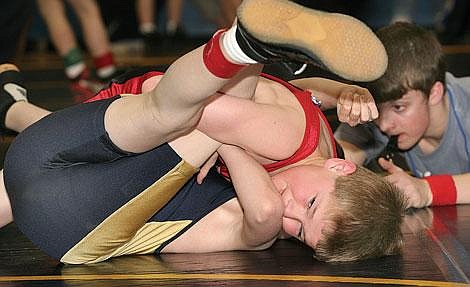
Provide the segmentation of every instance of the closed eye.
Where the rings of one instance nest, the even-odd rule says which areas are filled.
[[[303,226],[301,225],[298,232],[297,237],[297,238],[303,242],[304,241],[303,238]],[[312,199],[308,201],[307,205],[307,209],[310,209],[313,205],[315,201],[315,198],[312,198]]]
[[[312,207],[315,201],[315,198],[313,198],[308,202],[307,207],[308,209]]]
[[[301,237],[302,239],[302,233],[303,231],[302,224],[299,229],[299,231],[297,235],[297,238],[302,241]]]

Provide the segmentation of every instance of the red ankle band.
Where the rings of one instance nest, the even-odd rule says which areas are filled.
[[[457,197],[455,184],[451,175],[432,175],[434,176],[423,177],[428,183],[430,187],[433,197],[431,206],[455,205]]]
[[[220,46],[220,38],[225,30],[218,30],[204,47],[203,56],[203,60],[205,65],[209,72],[218,77],[221,78],[227,79],[232,77],[246,65],[236,64],[229,61],[224,56]]]
[[[95,67],[98,69],[109,66],[114,66],[115,64],[113,56],[111,52],[107,52],[107,53],[93,59]]]

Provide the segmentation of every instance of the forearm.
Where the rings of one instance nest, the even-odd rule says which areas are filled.
[[[322,78],[313,77],[309,78],[305,78],[289,81],[294,85],[300,88],[312,91],[313,95],[318,99],[322,101],[322,110],[336,108],[337,104],[337,100],[340,95],[342,90],[346,88],[351,86],[351,85],[328,79]]]
[[[470,202],[470,173],[464,173],[466,174],[454,175],[453,178],[456,188],[456,194],[457,192],[456,203],[459,204],[469,204]]]
[[[361,149],[353,144],[346,141],[341,140],[337,140],[338,143],[342,148],[344,152],[345,158],[346,159],[351,161],[358,165],[363,165],[367,157],[366,152]]]
[[[232,182],[236,190],[238,199],[244,211],[244,225],[242,235],[243,239],[247,244],[255,246],[262,244],[276,237],[281,228],[283,209],[283,204],[281,200],[280,194],[275,187],[270,177],[263,167],[241,149],[233,146],[223,146],[219,149],[219,153],[228,167]]]

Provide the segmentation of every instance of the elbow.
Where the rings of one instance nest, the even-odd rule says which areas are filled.
[[[253,224],[260,225],[272,225],[273,223],[277,223],[282,221],[283,211],[283,205],[281,199],[275,200],[265,201],[258,206],[255,216],[253,216]]]
[[[254,211],[248,214],[245,209],[245,227],[243,232],[244,236],[243,242],[244,241],[250,249],[260,249],[265,248],[271,244],[280,232],[282,227],[282,219],[284,207],[282,202],[280,196],[273,196],[269,199],[264,199],[256,205],[256,207]]]

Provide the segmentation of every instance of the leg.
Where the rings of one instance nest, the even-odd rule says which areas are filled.
[[[17,132],[21,132],[28,127],[50,113],[51,112],[28,102],[17,102],[11,106],[6,115],[5,122],[5,126],[9,129]]]
[[[62,0],[38,0],[37,3],[41,14],[46,24],[53,44],[58,53],[61,57],[64,63],[64,71],[67,77],[71,82],[70,88],[77,98],[77,102],[84,98],[89,98],[102,88],[102,84],[95,82],[90,79],[90,73],[85,63],[81,50],[78,45],[73,29],[67,17],[64,4]]]
[[[33,123],[37,121],[49,113],[49,112],[39,107],[33,105],[27,102],[26,93],[22,79],[17,67],[11,64],[0,64],[0,101],[1,111],[0,116],[2,119],[0,125],[3,129],[9,129],[18,132],[20,132]],[[12,222],[13,219],[10,201],[6,192],[3,179],[3,169],[0,176],[0,227]]]
[[[121,152],[112,145],[106,135],[102,119],[111,99],[88,104],[74,106],[61,111],[57,111],[21,133],[10,147],[5,160],[5,182],[17,226],[34,242],[47,253],[59,259],[73,246],[77,246],[64,258],[65,262],[76,263],[101,258],[114,251],[129,240],[161,206],[165,204],[191,176],[196,169],[181,161],[180,157],[166,145],[143,154],[132,155]],[[161,187],[159,179],[163,178],[167,173],[172,184],[166,180]],[[83,238],[86,249],[82,254],[79,243]],[[72,213],[84,220],[69,220]],[[77,259],[84,253],[87,259]],[[33,216],[38,212],[42,213],[41,217]],[[142,192],[151,186],[150,190]]]
[[[204,106],[212,95],[227,84],[234,75],[224,78],[219,77],[214,75],[204,62],[204,47],[200,47],[180,58],[172,64],[154,90],[144,94],[140,97],[127,97],[113,102],[106,113],[105,120],[106,128],[113,142],[122,149],[133,152],[142,152],[169,141],[187,133],[195,126],[201,115]],[[237,70],[243,67],[238,65]],[[217,39],[217,44],[221,43]]]
[[[167,35],[174,35],[177,31],[179,26],[180,28],[181,24],[181,17],[183,6],[183,0],[171,0],[173,1],[168,1],[166,2],[167,8],[167,18],[166,31]]]
[[[238,10],[238,24],[223,34],[217,33],[205,47],[201,47],[183,56],[172,65],[154,90],[141,96],[115,101],[109,108],[105,118],[106,127],[113,142],[119,147],[127,151],[142,152],[182,135],[191,130],[200,118],[203,107],[213,94],[229,83],[230,79],[242,68],[236,64],[277,61],[302,61],[312,62],[315,58],[331,69],[351,78],[361,79],[379,77],[384,71],[384,65],[369,62],[371,57],[383,64],[387,60],[384,47],[375,35],[367,26],[355,19],[345,15],[331,14],[308,9],[288,1],[274,0],[253,1],[245,0]],[[341,44],[346,42],[366,45],[360,48]],[[314,27],[314,32],[306,31],[305,27]],[[350,59],[359,59],[353,64],[349,63]],[[291,31],[279,29],[288,26]],[[291,14],[285,15],[289,10]]]
[[[23,227],[28,236],[40,245],[45,235],[49,247],[57,243],[47,252],[62,259],[64,249],[62,243],[48,237],[48,232],[42,232],[45,226],[64,227],[65,213],[71,212],[70,208],[53,208],[42,218],[35,220],[30,216],[36,210],[44,210],[51,202],[52,198],[61,198],[61,202],[72,202],[76,208],[76,214],[82,214],[86,211],[79,204],[82,200],[75,201],[70,198],[78,190],[84,193],[98,189],[110,190],[111,194],[120,192],[123,186],[128,187],[136,182],[133,175],[128,172],[128,168],[140,174],[148,169],[132,169],[128,164],[133,157],[116,150],[114,145],[103,145],[107,135],[119,147],[119,142],[114,140],[112,136],[124,134],[124,138],[130,134],[130,143],[143,144],[146,151],[160,145],[176,131],[176,134],[186,134],[195,124],[207,98],[230,81],[230,77],[223,78],[215,76],[206,66],[204,59],[202,47],[183,57],[173,64],[156,88],[140,97],[131,97],[116,100],[108,107],[109,102],[99,102],[73,107],[62,112],[56,112],[28,130],[22,133],[10,150],[5,164],[6,176],[6,184],[18,225]],[[85,247],[97,246],[98,255],[93,255],[91,260],[102,260],[111,253],[129,240],[151,215],[164,205],[185,181],[195,172],[194,168],[183,163],[183,167],[178,169],[176,173],[183,173],[176,185],[171,185],[172,189],[168,191],[162,191],[158,188],[150,191],[158,200],[150,200],[153,204],[146,207],[144,213],[119,212],[114,216],[106,217],[105,223],[96,218],[98,227],[90,231],[88,226],[77,226],[70,236],[86,236]],[[197,167],[206,159],[219,145],[197,131],[183,137],[188,141],[187,145],[194,149],[194,142],[206,141],[197,158],[189,158],[188,162]],[[81,245],[79,244],[64,257],[65,262],[83,262],[89,260],[81,258]],[[94,210],[102,210],[102,202],[110,201],[105,198],[100,199],[92,192],[86,201],[92,201],[100,206],[95,208],[87,204],[87,208]],[[100,172],[115,177],[116,173],[112,166],[121,171],[126,171],[127,177],[104,180]],[[123,222],[134,222],[132,226],[126,224],[119,235],[108,232],[116,230],[112,227]],[[149,170],[159,159],[151,156],[152,152],[141,154],[147,159]],[[109,247],[104,255],[100,253],[102,243]],[[235,75],[243,66],[238,65],[230,74]],[[121,202],[115,202],[111,210],[119,209]],[[24,150],[29,150],[32,157],[24,158]],[[31,182],[37,182],[37,186],[32,191]],[[160,114],[169,118],[164,118],[169,124],[159,118]],[[81,134],[77,137],[70,136],[71,132]],[[109,241],[118,245],[112,247],[108,246]],[[186,124],[180,132],[178,125]],[[95,134],[97,124],[101,133]],[[190,75],[183,82],[182,79],[185,74]],[[101,127],[104,116],[106,127]],[[44,153],[42,149],[47,146],[48,153]],[[135,209],[144,210],[140,204]],[[132,190],[142,192],[140,187]],[[52,137],[61,140],[51,141]],[[131,196],[127,201],[135,199]],[[103,188],[96,187],[99,183]],[[11,220],[5,215],[6,221]],[[121,241],[116,241],[116,235]],[[96,181],[91,180],[98,177]]]
[[[135,6],[136,14],[138,23],[139,31],[142,35],[151,35],[156,33],[155,14],[155,0],[135,0]]]
[[[200,118],[203,107],[213,94],[229,83],[230,79],[241,69],[236,63],[255,63],[263,60],[262,56],[266,49],[258,51],[251,49],[264,40],[274,39],[287,44],[272,44],[277,53],[274,60],[285,61],[296,61],[305,49],[313,53],[317,47],[323,51],[336,50],[338,39],[352,37],[360,43],[363,36],[373,49],[385,50],[372,31],[359,21],[343,15],[323,14],[292,3],[272,0],[281,11],[292,10],[299,15],[294,23],[288,22],[295,31],[285,37],[276,30],[264,30],[259,25],[255,25],[251,17],[256,16],[263,20],[270,22],[268,26],[283,26],[287,21],[282,14],[272,12],[272,16],[262,13],[263,8],[254,4],[249,0],[244,2],[238,11],[240,22],[222,35],[218,33],[205,47],[201,47],[183,56],[172,65],[154,90],[141,96],[115,101],[109,108],[105,118],[106,127],[113,142],[125,151],[142,152],[187,133]],[[334,36],[335,42],[315,41],[302,42],[298,40],[307,37],[301,27],[309,24],[315,26],[319,34],[337,23],[349,25],[348,29],[358,28],[362,33],[347,33],[345,29],[331,30],[327,37]],[[324,62],[330,62],[341,67],[345,66],[343,60],[348,60],[351,52],[361,60],[369,62],[370,53],[364,53],[345,46],[346,51],[341,51],[336,54],[327,53],[317,56]],[[363,76],[365,63],[353,66],[359,76]],[[253,31],[257,32],[257,37],[247,36],[245,27],[254,26]],[[291,52],[285,52],[284,45],[292,46]]]
[[[7,129],[19,132],[23,131],[27,127],[40,119],[50,113],[50,112],[32,104],[27,101],[27,91],[24,84],[23,79],[17,67],[11,64],[0,64],[0,129]]]
[[[85,42],[90,53],[93,58],[97,74],[100,79],[105,80],[113,76],[116,71],[116,68],[113,56],[111,52],[110,44],[107,32],[98,6],[95,0],[68,0],[74,9],[80,21],[84,36]]]
[[[67,0],[73,8],[77,15],[79,19],[83,32],[85,42],[90,53],[93,57],[97,57],[109,52],[110,50],[109,40],[107,34],[98,5],[94,0]]]
[[[60,56],[63,57],[72,49],[78,47],[77,41],[73,30],[66,16],[64,4],[62,0],[38,0],[37,2],[39,10],[46,24],[52,41]]]

